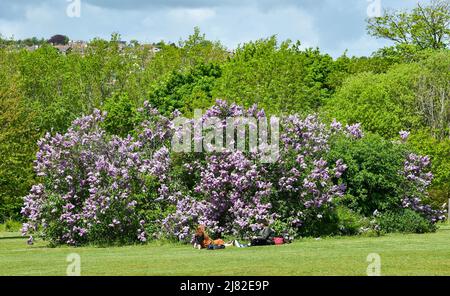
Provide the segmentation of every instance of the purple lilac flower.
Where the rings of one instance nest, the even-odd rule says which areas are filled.
[[[359,123],[358,123],[351,125],[347,125],[346,127],[347,135],[350,137],[357,139],[359,139],[363,137],[363,132],[361,128],[361,124]]]
[[[410,134],[410,132],[409,131],[405,131],[403,130],[399,132],[400,138],[404,141],[406,141]]]

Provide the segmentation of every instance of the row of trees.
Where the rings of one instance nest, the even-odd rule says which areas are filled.
[[[2,38],[1,33],[0,35],[0,47],[9,46],[16,46],[20,47],[27,46],[31,47],[32,46],[41,46],[47,43],[55,45],[66,45],[69,41],[69,37],[62,35],[58,34],[54,35],[47,40],[43,38],[31,37],[33,38],[27,38],[22,40],[18,40]]]
[[[210,41],[196,28],[193,35],[177,44],[160,44],[160,51],[155,53],[137,42],[123,48],[119,46],[120,37],[114,34],[109,41],[98,39],[92,40],[83,54],[74,52],[63,55],[50,45],[44,44],[36,51],[19,50],[6,44],[0,50],[0,221],[10,218],[18,219],[23,197],[39,179],[33,172],[33,162],[37,148],[36,141],[47,132],[65,132],[73,120],[83,114],[89,114],[96,108],[109,112],[102,124],[109,133],[124,136],[136,128],[139,121],[136,117],[136,110],[144,100],[157,107],[162,114],[167,115],[178,109],[189,116],[195,108],[207,108],[213,105],[216,98],[236,102],[248,108],[256,103],[269,114],[316,113],[327,123],[336,118],[346,124],[360,122],[366,131],[377,134],[386,140],[397,140],[400,129],[411,132],[410,141],[411,149],[419,153],[430,155],[435,176],[431,189],[431,202],[440,206],[450,195],[450,113],[449,76],[450,54],[448,46],[450,12],[446,1],[436,1],[430,6],[417,8],[409,12],[390,12],[383,17],[368,20],[368,30],[373,36],[393,39],[393,46],[379,50],[369,57],[349,57],[345,54],[335,59],[317,49],[302,49],[299,42],[284,41],[279,43],[275,36],[243,44],[231,53],[220,43]]]

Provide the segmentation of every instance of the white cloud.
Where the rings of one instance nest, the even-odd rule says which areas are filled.
[[[252,40],[268,37],[272,35],[277,35],[280,40],[289,39],[298,40],[302,40],[303,45],[308,46],[318,45],[318,33],[314,27],[314,19],[304,11],[297,7],[286,7],[264,11],[255,9],[252,5],[246,7],[242,7],[238,10],[227,8],[218,9],[216,17],[208,22],[203,29],[210,38],[223,41],[228,47],[235,47],[239,44]]]
[[[169,16],[175,20],[173,21],[179,22],[183,22],[187,21],[189,22],[200,23],[212,18],[215,17],[216,13],[214,9],[208,8],[177,8],[169,11]]]

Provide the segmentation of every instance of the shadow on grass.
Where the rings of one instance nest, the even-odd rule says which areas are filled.
[[[8,236],[6,237],[0,237],[0,240],[11,239],[27,239],[26,237],[20,236]]]

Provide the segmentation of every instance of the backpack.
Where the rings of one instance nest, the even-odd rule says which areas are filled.
[[[208,245],[207,249],[209,250],[224,249],[225,247],[225,245],[221,245],[212,244]]]

